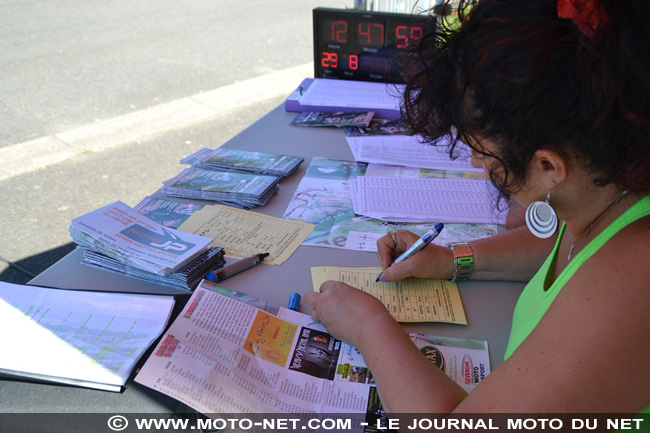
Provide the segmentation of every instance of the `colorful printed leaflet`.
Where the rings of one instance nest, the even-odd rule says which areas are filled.
[[[222,295],[223,290],[213,291],[217,286],[204,280],[197,288],[145,363],[135,379],[139,383],[177,399],[203,414],[244,413],[248,416],[259,414],[332,414],[343,413],[347,416],[358,414],[359,422],[383,412],[373,376],[361,354],[355,347],[342,343],[327,333],[321,323],[314,323],[310,316],[283,308],[275,315],[239,301],[239,297]],[[419,351],[453,380],[469,392],[490,373],[488,348],[484,341],[455,339],[417,334],[408,334]],[[362,432],[368,430],[352,428],[350,432]],[[371,338],[382,339],[382,334]]]
[[[78,245],[112,258],[129,266],[164,275],[174,272],[186,265],[199,255],[208,250],[211,239],[165,227],[140,214],[125,204],[119,201],[72,220],[69,229],[73,241]]]
[[[287,176],[294,172],[303,162],[304,158],[296,156],[266,153],[231,149],[220,147],[214,150],[204,148],[185,158],[180,161],[183,164],[190,164],[195,167],[205,169],[271,175],[281,177]]]
[[[354,126],[361,127],[367,127],[375,114],[374,112],[300,112],[289,125],[291,126],[299,126],[316,127],[325,126],[348,127]]]
[[[195,212],[203,208],[203,205],[199,205],[179,202],[171,200],[159,199],[148,196],[133,208],[137,211],[158,223],[167,227],[173,228],[177,228]]]
[[[123,275],[140,280],[162,285],[185,291],[191,291],[196,288],[207,273],[222,267],[225,263],[223,248],[214,248],[209,251],[201,255],[179,270],[168,275],[160,275],[129,266],[109,257],[90,250],[84,250],[82,264],[99,269]]]
[[[214,201],[224,204],[246,209],[250,209],[256,206],[265,204],[278,190],[278,178],[273,176],[259,175],[221,171],[206,170],[197,168],[187,168],[173,178],[163,183],[162,189],[163,195]]]
[[[361,136],[392,135],[410,135],[411,131],[402,119],[391,120],[389,119],[381,119],[373,118],[367,127],[344,127],[344,129],[346,136]]]

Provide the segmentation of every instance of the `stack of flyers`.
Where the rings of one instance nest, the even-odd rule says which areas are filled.
[[[159,199],[148,196],[133,208],[137,211],[158,223],[167,227],[177,228],[195,212],[202,209],[204,205],[199,205],[163,199]]]
[[[214,150],[204,148],[185,158],[180,161],[183,164],[190,164],[195,167],[205,169],[271,175],[281,177],[287,176],[294,172],[303,162],[304,158],[296,156],[248,151],[231,149],[221,147]]]
[[[80,246],[96,252],[132,267],[162,275],[167,275],[182,268],[210,248],[211,239],[165,227],[146,217],[119,201],[72,220],[69,230],[73,241]]]
[[[375,114],[374,112],[300,112],[293,120],[289,126],[306,126],[310,127],[323,126],[350,127],[367,127]]]
[[[277,177],[272,176],[209,170],[191,167],[184,170],[176,176],[163,184],[162,191],[164,195],[213,201],[240,208],[249,209],[259,205],[264,205],[279,189]]]
[[[132,267],[112,258],[90,250],[85,249],[82,264],[145,281],[150,282],[185,291],[191,291],[195,289],[207,273],[222,267],[225,263],[224,256],[225,252],[222,248],[216,247],[202,254],[180,269],[167,275],[159,275],[155,273]]]

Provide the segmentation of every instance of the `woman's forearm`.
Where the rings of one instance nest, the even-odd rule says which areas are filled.
[[[541,239],[534,236],[525,225],[495,236],[470,242],[474,255],[474,270],[470,279],[481,280],[529,281],[541,266],[550,253],[556,241],[556,236],[546,239]]]
[[[364,335],[356,347],[361,351],[377,385],[384,409],[392,413],[413,413],[450,412],[466,397],[466,392],[423,355],[396,321],[387,315],[373,318],[371,325],[365,327],[371,335]]]

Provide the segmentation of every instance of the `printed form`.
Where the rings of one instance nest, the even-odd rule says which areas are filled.
[[[239,209],[223,205],[211,205],[206,207],[195,213],[179,227],[179,230],[215,239],[212,245],[224,248],[226,257],[243,258],[256,254],[269,253],[268,257],[264,260],[265,264],[279,265],[288,259],[313,230],[315,225],[294,220],[288,220]]]
[[[488,180],[451,179],[407,178],[374,176],[360,176],[349,181],[353,201],[354,213],[388,221],[401,222],[487,223],[505,224],[506,212],[497,210],[493,202],[497,191]]]
[[[405,87],[404,85],[344,80],[320,79],[313,79],[313,81],[300,98],[301,105],[326,106],[336,106],[353,108],[368,107],[396,110],[400,110],[400,103]]]
[[[470,162],[471,152],[468,146],[463,143],[459,143],[456,148],[457,158],[452,160],[449,155],[449,138],[444,138],[435,143],[423,143],[421,136],[391,135],[371,135],[369,136],[347,136],[346,139],[356,161],[363,162],[421,168],[478,172],[482,172],[485,170],[472,167]]]
[[[378,299],[385,305],[391,316],[399,322],[441,322],[468,325],[457,284],[446,280],[439,280],[411,278],[389,283],[375,281],[382,269],[378,267],[374,268],[311,267],[314,291],[318,292],[322,283],[331,280],[343,282],[370,294]]]

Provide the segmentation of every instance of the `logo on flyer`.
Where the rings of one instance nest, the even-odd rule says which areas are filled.
[[[195,244],[183,240],[172,233],[162,228],[163,232],[162,234],[157,233],[139,224],[134,224],[119,233],[130,239],[146,246],[179,254],[194,247]]]
[[[471,384],[472,382],[473,369],[473,365],[471,357],[469,355],[465,355],[462,362],[463,368],[463,375],[465,382],[465,384]]]
[[[424,354],[427,359],[443,371],[447,370],[446,369],[445,360],[443,355],[441,351],[436,348],[437,347],[430,345],[420,347],[420,351]]]

